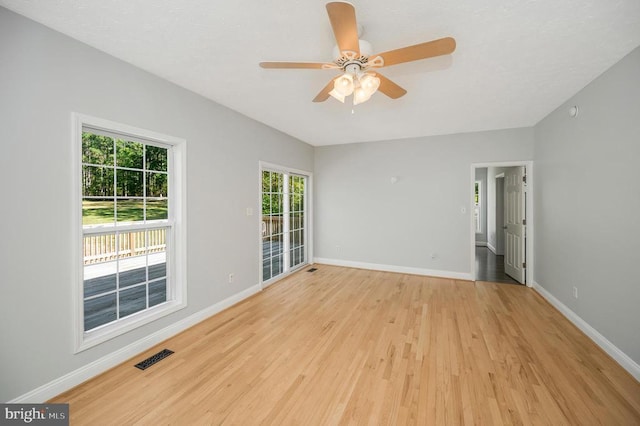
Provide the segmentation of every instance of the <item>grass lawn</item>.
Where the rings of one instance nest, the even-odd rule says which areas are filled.
[[[114,204],[113,200],[83,200],[83,225],[90,225],[112,223],[114,222]],[[117,200],[117,213],[118,221],[142,221],[144,218],[144,204],[142,200]],[[146,205],[146,214],[147,220],[168,219],[168,202],[165,198],[164,200],[147,200]]]

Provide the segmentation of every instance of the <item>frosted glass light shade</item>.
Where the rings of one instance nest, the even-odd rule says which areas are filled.
[[[345,96],[337,92],[334,87],[334,89],[328,93],[334,98],[342,103],[344,103],[345,99]]]
[[[353,75],[346,73],[334,80],[334,90],[338,93],[345,97],[351,95],[354,90]]]
[[[354,92],[353,105],[357,105],[361,103],[366,102],[371,96],[371,94],[366,91],[363,87],[359,87],[354,90]]]
[[[372,74],[365,74],[360,80],[360,85],[370,96],[377,91],[380,85],[380,79]]]

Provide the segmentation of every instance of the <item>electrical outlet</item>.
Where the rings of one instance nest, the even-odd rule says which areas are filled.
[[[340,253],[341,251],[341,247],[340,245],[336,245],[336,253]]]
[[[234,273],[230,273],[228,277],[228,281],[230,284],[234,282]]]
[[[578,290],[576,286],[574,286],[573,289],[573,296],[576,300],[578,297]]]

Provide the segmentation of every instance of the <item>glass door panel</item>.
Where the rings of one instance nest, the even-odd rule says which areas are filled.
[[[265,170],[262,173],[262,269],[263,281],[267,281],[282,273],[287,272],[307,262],[305,239],[306,229],[305,214],[306,176]]]

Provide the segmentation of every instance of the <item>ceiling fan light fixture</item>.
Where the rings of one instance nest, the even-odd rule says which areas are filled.
[[[344,73],[343,75],[335,79],[334,84],[334,91],[335,91],[344,97],[348,96],[352,94],[354,90],[354,85],[353,76],[349,73]]]
[[[372,93],[368,93],[363,87],[358,87],[354,90],[353,97],[353,105],[357,105],[365,102],[370,99]]]
[[[360,85],[370,96],[377,91],[380,85],[380,79],[373,74],[367,73],[359,79]]]
[[[415,61],[451,54],[456,50],[456,41],[450,36],[372,55],[371,44],[359,37],[363,34],[356,21],[355,7],[347,1],[331,1],[325,5],[337,45],[334,50],[334,62],[260,62],[261,68],[298,69],[341,69],[343,73],[329,81],[313,100],[313,102],[323,102],[331,96],[343,103],[347,96],[354,95],[353,105],[367,101],[377,90],[394,100],[405,95],[407,91],[378,72],[366,72],[370,70]]]

